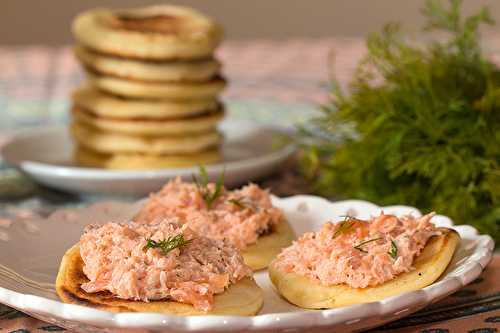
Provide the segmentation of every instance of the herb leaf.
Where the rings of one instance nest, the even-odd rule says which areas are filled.
[[[147,243],[142,250],[146,250],[150,248],[157,248],[161,250],[165,255],[167,254],[174,249],[185,245],[191,242],[191,240],[186,240],[184,239],[184,235],[182,233],[177,235],[157,242],[152,239],[147,239]]]
[[[356,218],[346,215],[345,217],[344,215],[344,220],[338,225],[337,229],[332,237],[332,239],[336,239],[335,238],[349,230],[354,225],[357,220]]]
[[[208,174],[205,167],[202,165],[199,166],[199,178],[193,174],[192,177],[193,181],[196,185],[201,196],[206,204],[208,209],[210,209],[212,205],[216,200],[222,193],[224,182],[224,176],[225,170],[220,174],[216,182],[215,187],[213,191],[208,187],[209,181]]]
[[[383,237],[379,237],[377,238],[376,238],[364,241],[355,246],[354,245],[354,249],[358,250],[362,252],[367,253],[367,251],[363,249],[362,248],[363,245],[379,240],[384,238]]]
[[[238,198],[228,199],[228,202],[242,209],[249,208],[247,209],[255,210],[256,208],[253,203],[240,197],[241,198]]]
[[[398,249],[396,244],[393,239],[392,241],[391,239],[391,248],[389,252],[387,253],[394,259],[396,259],[398,256]]]

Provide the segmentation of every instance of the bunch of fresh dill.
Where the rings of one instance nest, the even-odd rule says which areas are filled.
[[[304,171],[314,182],[316,190],[323,195],[367,199],[383,205],[396,204],[414,205],[424,211],[433,211],[451,216],[457,224],[472,224],[500,241],[500,72],[498,67],[486,58],[480,46],[478,27],[484,23],[492,24],[487,8],[483,8],[475,15],[462,17],[460,0],[450,0],[447,4],[437,1],[428,1],[423,10],[428,22],[425,30],[446,32],[447,39],[439,39],[424,45],[412,43],[402,35],[397,25],[387,25],[381,33],[370,36],[367,41],[368,53],[360,64],[350,85],[348,93],[344,93],[334,80],[331,102],[321,108],[322,114],[304,129]]]

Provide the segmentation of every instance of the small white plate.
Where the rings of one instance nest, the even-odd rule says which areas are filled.
[[[2,150],[2,156],[7,163],[16,167],[33,179],[41,184],[74,193],[92,193],[141,196],[157,190],[169,179],[178,176],[189,178],[198,171],[197,167],[139,171],[120,171],[91,168],[76,167],[72,159],[73,144],[67,129],[63,126],[54,128],[30,130],[15,136]],[[272,173],[295,152],[296,148],[291,142],[288,130],[274,126],[258,125],[252,122],[226,121],[221,124],[221,129],[225,137],[225,142],[223,146],[223,162],[210,165],[206,168],[210,179],[214,179],[225,169],[225,183],[230,186],[237,185],[259,179]]]
[[[491,259],[494,243],[490,236],[478,234],[474,228],[466,225],[454,226],[452,221],[445,216],[437,215],[432,220],[436,225],[454,228],[461,236],[461,242],[446,272],[433,284],[420,290],[406,293],[375,302],[327,310],[310,311],[298,308],[288,303],[276,293],[265,270],[255,273],[255,279],[264,292],[264,306],[258,315],[249,317],[231,316],[197,316],[185,317],[148,313],[113,313],[76,305],[62,303],[58,299],[53,286],[61,258],[66,250],[78,241],[84,226],[90,223],[103,223],[107,221],[126,221],[135,215],[141,203],[115,203],[98,203],[86,208],[60,210],[44,220],[15,221],[9,229],[5,229],[10,240],[0,242],[0,302],[4,303],[45,321],[81,332],[123,332],[133,328],[135,332],[309,332],[345,332],[358,331],[380,325],[412,313],[456,291],[478,277]],[[347,214],[364,218],[379,214],[382,208],[365,201],[353,200],[333,202],[317,197],[300,195],[288,198],[273,198],[273,204],[283,209],[286,217],[298,235],[308,231],[317,230],[327,220],[337,221]],[[383,207],[384,212],[397,215],[410,214],[421,216],[420,212],[414,208],[403,206]]]

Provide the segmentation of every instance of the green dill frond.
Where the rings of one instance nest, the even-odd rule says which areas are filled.
[[[361,251],[359,252],[367,253],[367,251],[363,249],[363,246],[370,243],[383,239],[383,237],[377,237],[379,238],[375,238],[364,241],[352,247],[355,249]],[[391,244],[392,246],[392,243]]]
[[[209,186],[209,178],[206,169],[203,165],[199,165],[199,177],[192,175],[193,182],[196,184],[198,191],[202,197],[209,210],[213,204],[222,193],[224,186],[224,175],[225,171],[223,170],[217,179],[214,190],[211,190]]]
[[[365,199],[384,205],[403,204],[415,206],[426,211],[433,210],[452,217],[457,224],[471,224],[500,241],[500,69],[484,55],[480,46],[479,29],[482,24],[493,24],[487,8],[483,8],[475,15],[463,17],[460,0],[427,1],[423,9],[427,22],[425,32],[444,32],[446,37],[424,44],[411,42],[401,32],[397,24],[388,24],[381,33],[369,36],[367,43],[368,54],[360,63],[347,92],[343,92],[334,81],[331,102],[321,107],[321,115],[302,130],[304,153],[302,163],[304,174],[314,181],[314,189],[322,195]]]
[[[228,199],[228,202],[236,206],[241,209],[244,209],[257,210],[257,208],[254,203],[250,200],[243,197],[237,197],[239,198]]]
[[[184,239],[184,235],[182,233],[175,236],[159,241],[155,241],[151,239],[146,239],[147,243],[143,249],[145,251],[150,248],[157,248],[161,250],[164,255],[168,254],[168,253],[176,248],[179,248],[190,243],[192,241]]]
[[[389,252],[387,253],[394,259],[396,259],[398,256],[398,249],[396,244],[394,240],[391,240],[391,247]]]

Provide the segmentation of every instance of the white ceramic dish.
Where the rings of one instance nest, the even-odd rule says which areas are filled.
[[[370,328],[412,313],[452,293],[477,278],[491,258],[494,244],[490,236],[479,235],[471,226],[454,226],[451,220],[444,216],[435,216],[432,221],[438,225],[454,228],[461,234],[462,241],[448,269],[437,282],[421,290],[406,293],[377,302],[321,311],[309,311],[298,308],[286,302],[276,294],[264,270],[254,275],[265,294],[265,304],[259,315],[251,317],[219,316],[178,317],[158,314],[138,313],[124,313],[116,314],[75,305],[61,303],[54,292],[53,286],[60,259],[65,251],[78,240],[84,226],[90,222],[99,223],[111,220],[127,220],[137,211],[139,204],[112,203],[108,204],[99,203],[87,208],[59,210],[46,220],[30,221],[32,232],[27,232],[25,223],[14,223],[8,230],[10,241],[0,242],[0,301],[40,319],[82,332],[119,332],[134,329],[144,332],[308,332],[347,332]],[[348,214],[365,218],[379,213],[381,208],[368,202],[355,200],[332,202],[314,196],[296,196],[288,198],[273,198],[275,205],[283,209],[288,220],[299,235],[306,231],[317,230],[323,222],[328,220],[339,221],[342,215]],[[404,206],[391,206],[382,208],[387,213],[420,215],[419,210]]]
[[[92,168],[85,168],[74,166],[72,159],[73,145],[67,129],[63,126],[54,128],[30,130],[16,135],[2,150],[2,156],[8,164],[15,166],[34,180],[44,185],[73,193],[92,193],[142,196],[159,189],[167,180],[177,176],[191,178],[192,174],[198,171],[196,167],[143,171],[115,171]],[[214,179],[225,169],[225,183],[232,186],[259,179],[273,172],[295,152],[295,146],[285,139],[288,137],[287,131],[280,127],[258,125],[252,122],[232,121],[224,121],[221,127],[226,139],[223,148],[224,160],[220,163],[207,166],[209,178]]]

